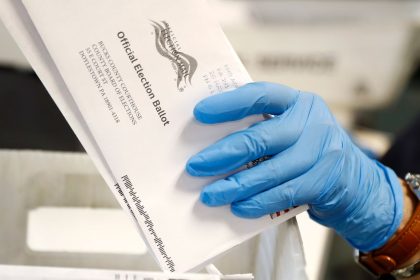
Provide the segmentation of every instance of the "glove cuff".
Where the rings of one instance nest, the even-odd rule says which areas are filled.
[[[395,173],[389,168],[376,161],[371,162],[376,166],[372,170],[367,168],[366,172],[376,172],[376,180],[366,183],[370,184],[370,192],[366,186],[366,191],[358,191],[359,198],[355,199],[355,203],[358,207],[354,209],[354,205],[347,208],[348,213],[345,212],[335,218],[326,220],[318,217],[310,210],[309,214],[312,219],[320,223],[333,228],[354,247],[363,252],[368,252],[381,247],[392,237],[397,230],[402,220],[403,214],[403,194],[401,185],[399,180]]]

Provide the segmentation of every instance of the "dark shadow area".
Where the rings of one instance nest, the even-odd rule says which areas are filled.
[[[403,90],[402,94],[387,107],[375,110],[363,111],[359,111],[357,115],[357,126],[365,128],[369,128],[390,133],[393,135],[399,135],[410,126],[413,121],[420,113],[420,64],[412,74],[409,81]]]
[[[12,68],[0,67],[0,98],[1,102],[0,117],[0,149],[24,149],[41,150],[64,151],[83,151],[82,146],[53,101],[36,75],[31,71],[23,71]]]

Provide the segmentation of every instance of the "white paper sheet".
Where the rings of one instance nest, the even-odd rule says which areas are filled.
[[[219,276],[207,274],[173,274],[154,272],[121,271],[109,270],[78,269],[70,268],[37,267],[21,266],[8,266],[0,265],[0,278],[3,280],[178,280],[217,280],[224,279]],[[246,279],[253,279],[239,276],[235,280]]]
[[[199,191],[210,179],[196,179],[185,174],[184,167],[188,157],[209,144],[229,133],[245,127],[254,122],[257,118],[212,127],[198,124],[192,118],[192,110],[197,101],[208,95],[238,86],[250,81],[249,76],[206,9],[204,2],[195,0],[167,1],[99,1],[30,0],[24,2],[36,28],[31,23],[24,9],[19,2],[2,0],[1,16],[80,139],[124,208],[129,212],[162,268],[171,271],[183,271],[200,268],[217,255],[253,236],[272,225],[278,224],[304,210],[304,208],[296,208],[273,220],[269,217],[253,220],[234,218],[228,207],[207,208],[198,201]]]

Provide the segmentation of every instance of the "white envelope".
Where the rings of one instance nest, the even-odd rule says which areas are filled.
[[[282,222],[307,209],[303,207],[296,208],[273,219],[269,216],[254,220],[240,219],[231,214],[229,207],[207,208],[198,201],[200,189],[215,178],[200,179],[189,177],[184,170],[186,161],[191,155],[229,133],[244,128],[261,118],[253,117],[243,121],[214,126],[205,126],[193,120],[192,111],[195,104],[204,97],[239,86],[251,80],[215,21],[211,18],[203,0],[112,1],[108,0],[73,1],[55,0],[23,0],[28,14],[19,1],[2,1],[1,16],[92,158],[124,209],[128,212],[163,270],[180,272],[200,268],[221,253],[272,226]],[[16,21],[13,16],[18,16],[21,21]]]

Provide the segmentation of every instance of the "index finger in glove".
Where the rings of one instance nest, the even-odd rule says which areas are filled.
[[[263,82],[251,83],[238,88],[232,91],[211,96],[203,100],[197,104],[194,110],[194,115],[197,120],[203,123],[212,124],[243,119],[248,116],[258,114],[267,114],[280,115],[296,102],[298,91],[282,85]]]

